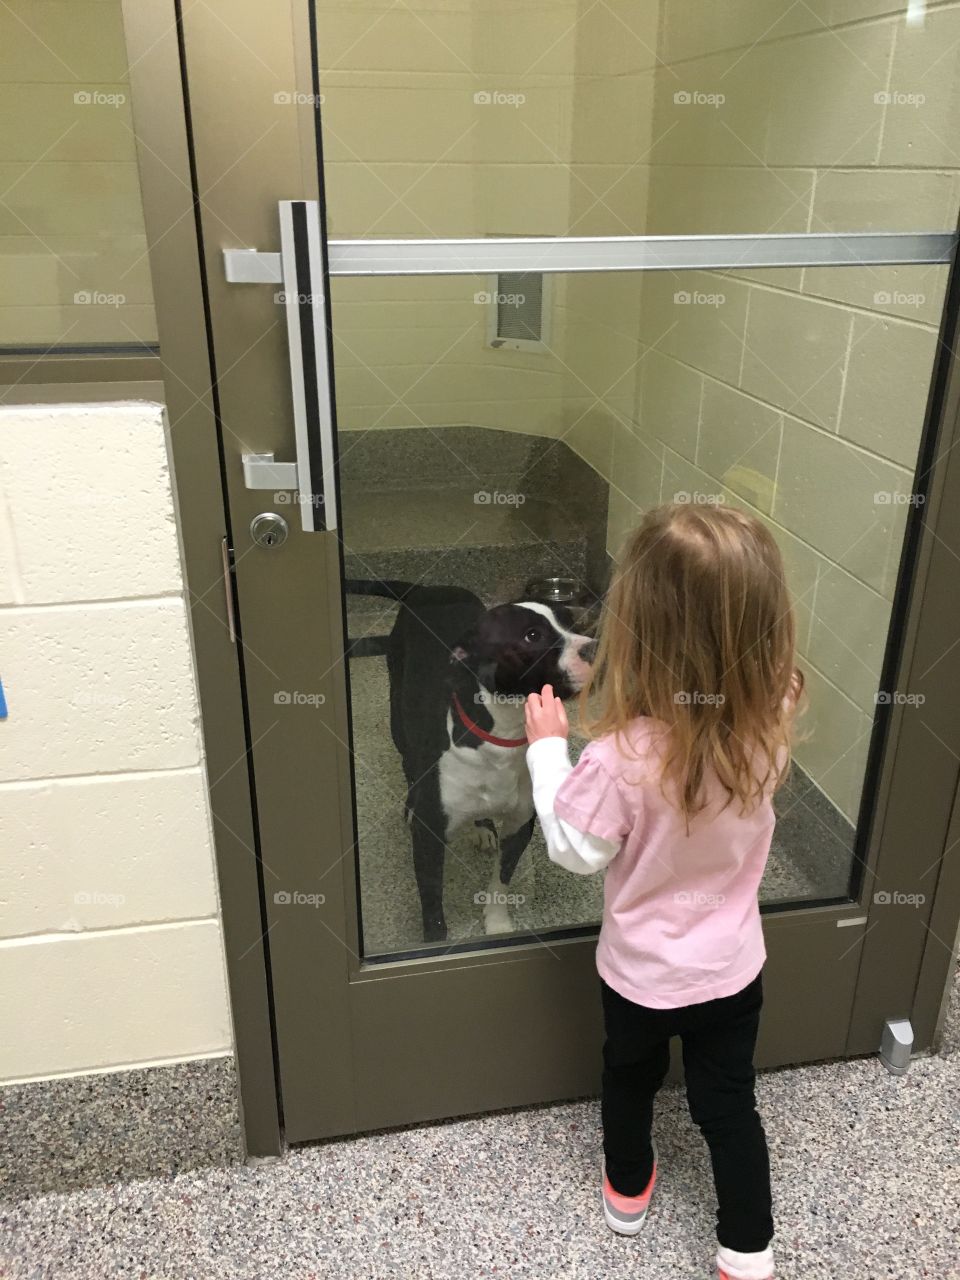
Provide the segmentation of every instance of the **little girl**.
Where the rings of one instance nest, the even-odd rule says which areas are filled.
[[[788,770],[791,721],[803,683],[794,666],[794,623],[778,547],[762,523],[729,507],[668,505],[649,512],[629,540],[606,604],[594,673],[581,699],[584,727],[593,739],[573,768],[567,755],[567,714],[549,685],[526,702],[528,757],[536,804],[551,860],[570,871],[586,875],[607,867],[597,959],[606,1032],[602,1094],[604,1169],[602,1192],[605,1221],[616,1232],[634,1236],[643,1223],[656,1179],[656,1151],[651,1138],[653,1099],[668,1069],[670,1037],[680,1035],[689,1108],[709,1147],[718,1203],[717,1264],[720,1280],[772,1280],[773,1269],[770,1173],[765,1135],[755,1102],[753,1056],[762,1001],[761,970],[766,956],[757,896],[775,825],[772,796]],[[595,693],[598,712],[591,720],[586,702]]]

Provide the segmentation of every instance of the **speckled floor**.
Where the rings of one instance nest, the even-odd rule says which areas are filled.
[[[100,1073],[6,1086],[0,1089],[0,1200],[13,1201],[55,1192],[66,1192],[129,1180],[160,1176],[169,1178],[189,1170],[241,1162],[244,1148],[239,1112],[236,1070],[232,1056],[123,1071]]]
[[[713,1220],[709,1164],[678,1087],[667,1087],[660,1096],[655,1124],[660,1154],[660,1178],[644,1233],[633,1242],[614,1236],[604,1226],[597,1203],[598,1105],[589,1100],[301,1147],[277,1163],[253,1169],[236,1164],[23,1199],[12,1197],[0,1210],[0,1273],[8,1280],[343,1280],[388,1277],[459,1280],[471,1277],[705,1280],[712,1274]],[[808,1280],[960,1280],[960,1166],[960,1054],[952,1031],[942,1055],[916,1060],[905,1078],[892,1078],[874,1058],[764,1073],[757,1088],[771,1148],[777,1228],[778,1277]]]

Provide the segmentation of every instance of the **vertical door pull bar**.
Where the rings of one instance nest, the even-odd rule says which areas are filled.
[[[304,531],[335,530],[337,519],[333,411],[327,341],[327,307],[324,289],[324,252],[317,201],[279,201],[283,287],[288,334],[296,446],[299,508]]]

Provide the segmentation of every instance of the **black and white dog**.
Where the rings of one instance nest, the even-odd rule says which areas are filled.
[[[424,940],[442,941],[448,936],[443,909],[443,872],[447,841],[469,822],[492,843],[500,824],[500,859],[485,901],[484,922],[487,933],[510,931],[513,927],[507,904],[509,882],[535,827],[532,787],[525,759],[524,708],[527,695],[550,683],[559,697],[567,699],[581,688],[588,674],[596,642],[573,630],[571,614],[563,607],[526,600],[488,608],[470,591],[452,586],[419,586],[401,581],[350,581],[347,592],[393,598],[401,606],[387,644],[392,739],[402,760],[407,786],[406,817],[411,829],[415,873],[422,907]]]

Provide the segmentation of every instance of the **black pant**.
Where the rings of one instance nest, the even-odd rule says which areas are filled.
[[[669,1038],[680,1035],[689,1110],[709,1146],[718,1203],[717,1239],[724,1247],[750,1253],[765,1249],[773,1236],[769,1161],[764,1130],[755,1104],[753,1056],[762,1002],[762,979],[760,975],[735,995],[673,1009],[655,1009],[632,1003],[601,981],[606,1037],[603,1053],[602,1116],[606,1172],[613,1189],[625,1195],[639,1195],[649,1182],[653,1165],[651,1130],[654,1097],[669,1069]]]

